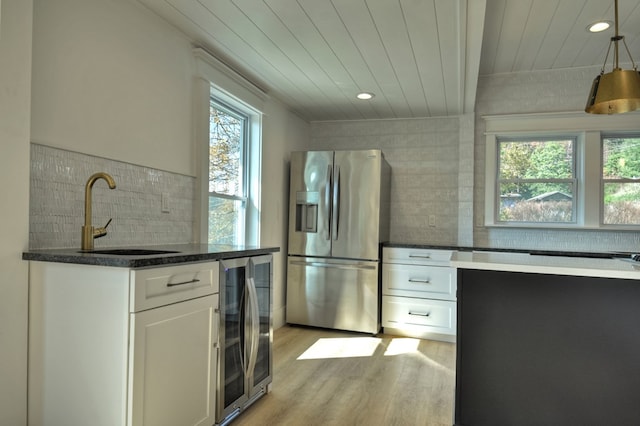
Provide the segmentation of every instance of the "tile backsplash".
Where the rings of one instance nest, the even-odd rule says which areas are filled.
[[[103,247],[189,243],[194,241],[194,210],[196,190],[195,178],[188,176],[36,144],[31,144],[29,249],[62,248],[80,247],[81,228],[84,223],[85,184],[91,175],[97,172],[105,172],[112,176],[116,183],[116,189],[110,190],[102,178],[94,183],[92,193],[92,225],[103,227],[110,218],[114,219],[107,229],[108,235],[94,241],[96,248]],[[162,212],[161,204],[162,194],[167,194],[169,213]]]

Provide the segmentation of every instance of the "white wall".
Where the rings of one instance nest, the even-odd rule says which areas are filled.
[[[27,300],[28,282],[27,263],[21,260],[21,253],[28,246],[29,158],[30,85],[31,67],[32,17],[32,0],[2,0],[0,10],[0,180],[0,198],[5,203],[0,219],[0,425],[26,425]]]
[[[309,141],[309,124],[289,113],[276,101],[272,100],[266,105],[263,132],[263,150],[262,212],[261,243],[265,245],[282,247],[280,253],[274,254],[274,276],[283,278],[274,281],[274,326],[277,328],[285,324],[286,288],[286,272],[288,225],[289,165],[290,151],[299,150]]]
[[[193,57],[189,40],[142,6],[132,1],[120,0],[34,0],[33,73],[32,141],[42,144],[169,171],[195,176],[195,169],[190,142],[192,138],[192,109]]]

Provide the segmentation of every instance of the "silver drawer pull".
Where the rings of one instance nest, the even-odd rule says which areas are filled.
[[[413,283],[417,283],[430,284],[430,279],[423,279],[412,278],[408,279],[408,282]]]
[[[311,267],[331,268],[335,269],[358,270],[375,270],[376,266],[364,264],[349,264],[327,263],[317,262],[295,261],[290,261],[291,264],[300,266]]]
[[[409,315],[415,316],[428,317],[430,316],[430,313],[425,313],[415,312],[409,311]]]
[[[411,254],[410,253],[409,258],[418,258],[425,259],[429,259],[432,257],[429,255],[417,255]]]
[[[183,285],[200,282],[200,280],[198,279],[193,279],[191,280],[182,282],[172,283],[167,283],[166,285],[167,287],[171,287],[176,286]]]

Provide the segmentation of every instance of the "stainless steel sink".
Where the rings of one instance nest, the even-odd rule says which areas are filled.
[[[142,249],[106,249],[102,250],[82,250],[78,253],[99,254],[113,255],[124,256],[132,256],[153,255],[179,253],[178,251],[164,250]]]

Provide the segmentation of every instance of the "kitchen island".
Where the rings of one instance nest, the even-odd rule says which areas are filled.
[[[574,425],[637,424],[640,414],[636,393],[640,386],[640,272],[640,265],[626,258],[603,258],[535,255],[524,253],[458,252],[453,254],[451,264],[458,269],[457,373],[456,382],[455,425]]]

